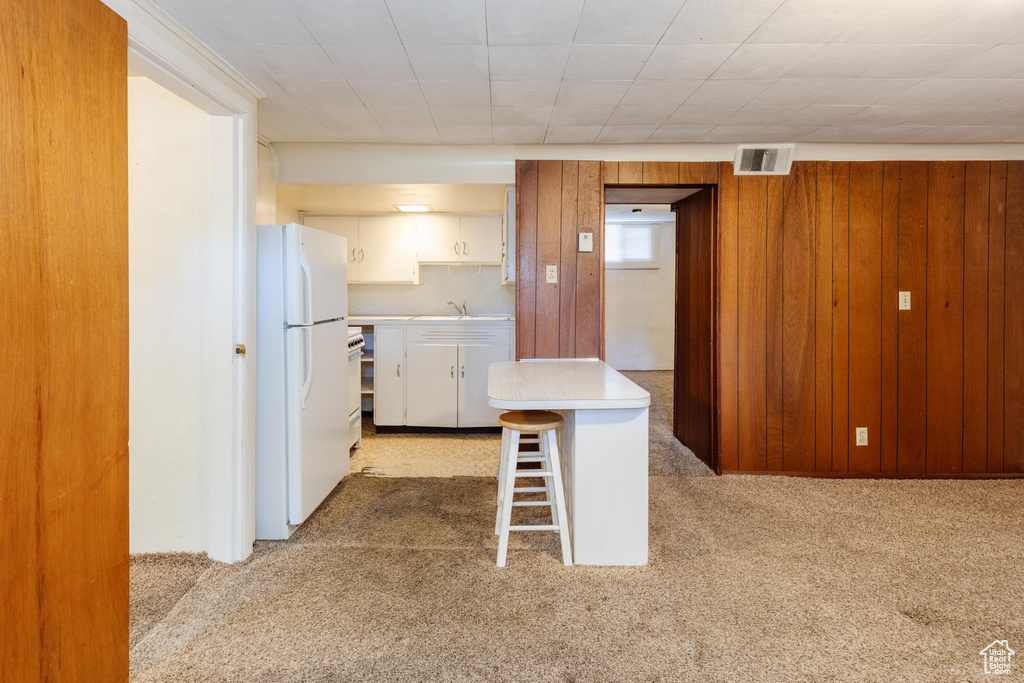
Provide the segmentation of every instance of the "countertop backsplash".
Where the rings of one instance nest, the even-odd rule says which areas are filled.
[[[515,288],[513,284],[501,285],[501,266],[464,266],[420,265],[420,285],[358,284],[349,284],[349,311],[351,315],[396,314],[437,315],[451,314],[455,310],[446,303],[452,301],[459,305],[465,300],[469,314],[515,314]]]

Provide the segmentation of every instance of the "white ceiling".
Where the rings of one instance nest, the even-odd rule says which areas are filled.
[[[824,141],[831,142],[1024,142],[1024,2],[1017,0],[264,0],[155,0],[165,10],[268,94],[260,106],[260,133],[270,141],[443,143],[454,144]]]

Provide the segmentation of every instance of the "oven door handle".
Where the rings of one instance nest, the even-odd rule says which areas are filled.
[[[358,352],[349,354],[348,360],[351,361],[355,360],[365,355],[364,351],[361,348]]]

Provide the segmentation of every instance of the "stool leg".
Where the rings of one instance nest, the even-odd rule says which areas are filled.
[[[498,492],[496,510],[495,535],[499,534],[501,517],[503,502],[507,486],[505,472],[510,454],[509,448],[510,444],[510,435],[511,431],[507,428],[502,428],[502,438],[497,477],[498,481]]]
[[[553,477],[544,477],[544,483],[546,490],[546,497],[551,511],[552,523],[556,527],[559,523],[554,486]],[[548,471],[552,471],[553,468],[546,436],[546,432],[538,434],[540,452],[544,459],[543,466]]]
[[[556,436],[556,430],[549,430],[544,435],[548,442],[550,456],[553,484],[556,494],[556,504],[560,523],[558,524],[561,540],[561,544],[564,564],[568,566],[573,564],[566,511],[564,499],[564,489],[562,479],[559,454]]]
[[[504,567],[506,563],[508,541],[511,523],[512,503],[514,496],[515,483],[519,444],[519,431],[510,430],[509,448],[504,477],[505,488],[500,511],[501,516],[497,562],[497,567]]]

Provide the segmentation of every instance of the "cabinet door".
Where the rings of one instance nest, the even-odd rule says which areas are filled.
[[[459,246],[462,252],[462,261],[467,263],[500,264],[502,259],[502,219],[500,215],[461,216],[461,240]]]
[[[506,207],[503,219],[503,254],[502,258],[503,270],[503,283],[515,282],[516,276],[515,244],[516,240],[516,209],[515,186],[510,186],[506,193]]]
[[[348,282],[360,282],[360,270],[358,256],[360,246],[359,241],[358,218],[353,216],[308,216],[302,219],[304,225],[320,230],[345,237],[348,243]]]
[[[460,224],[458,215],[434,214],[416,216],[416,237],[418,257],[418,262],[446,263],[459,262],[461,258],[462,246],[460,240]]]
[[[458,346],[450,344],[410,343],[407,347],[408,372],[407,377],[407,426],[459,427],[457,417],[458,395]]]
[[[459,360],[458,427],[475,427],[498,426],[498,418],[502,410],[490,407],[487,403],[487,387],[488,367],[491,363],[511,361],[510,348],[507,344],[483,344],[479,345],[459,345]]]
[[[359,262],[361,282],[387,282],[412,283],[417,281],[414,217],[408,216],[375,216],[359,218],[359,248],[357,253]]]
[[[396,426],[405,425],[405,393],[406,389],[405,344],[405,328],[399,327],[376,325],[374,333],[374,360],[373,364],[374,400],[374,421],[375,425]]]

